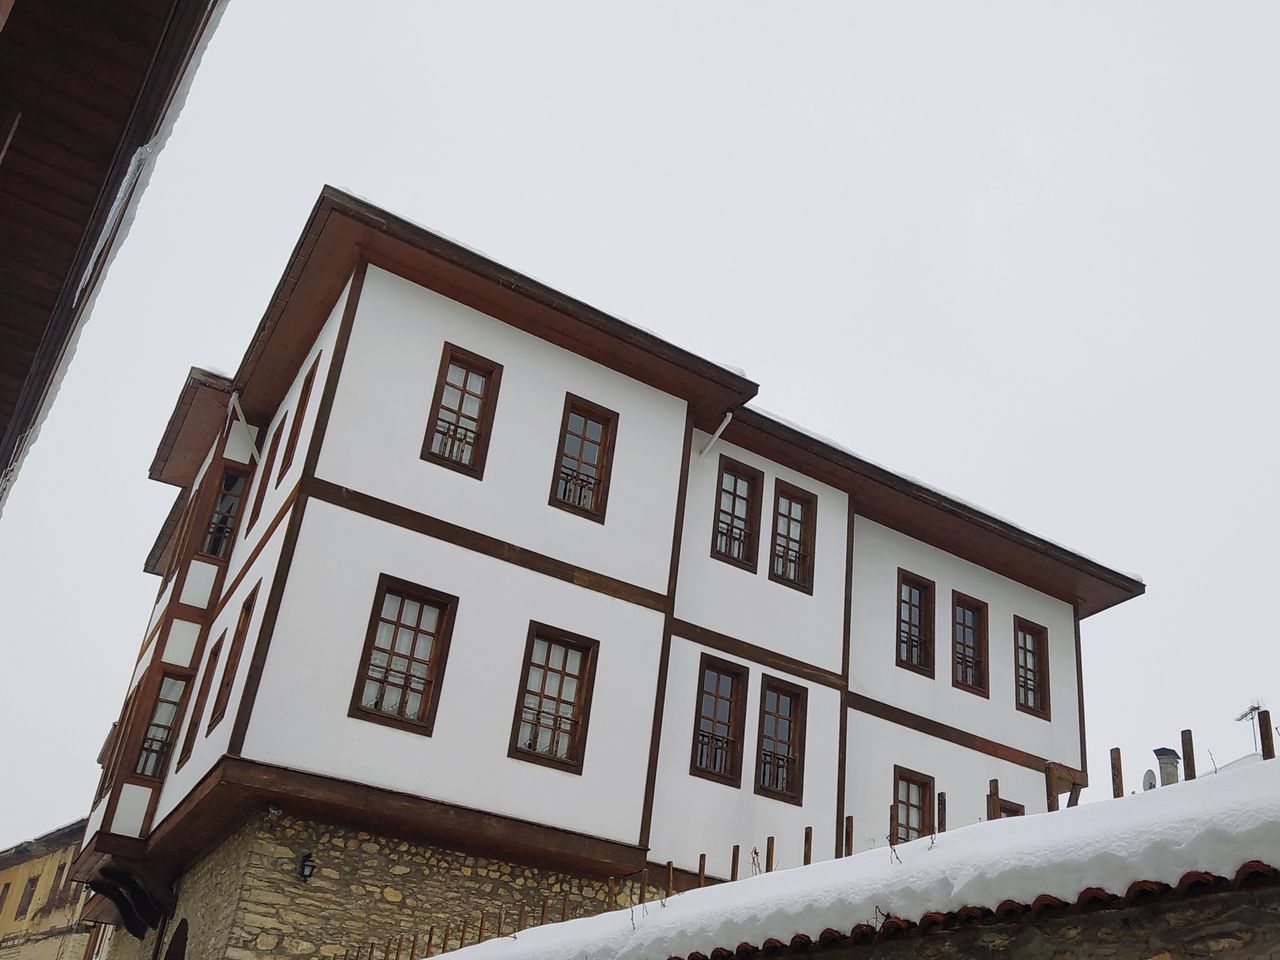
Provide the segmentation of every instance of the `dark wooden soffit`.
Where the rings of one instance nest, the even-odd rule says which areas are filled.
[[[759,390],[756,383],[375,206],[327,185],[321,194],[234,380],[250,420],[262,419],[274,411],[360,257],[455,300],[611,368],[687,400],[700,421],[711,422],[750,399]]]
[[[173,537],[187,503],[189,492],[184,487],[178,493],[150,551],[144,563],[143,572],[162,576],[167,568]]]
[[[1144,583],[927,487],[824,442],[754,409],[742,408],[723,434],[725,439],[850,493],[856,513],[1078,607],[1083,618],[1145,593]]]
[[[149,469],[150,479],[184,487],[190,486],[226,420],[232,381],[224,376],[192,366],[185,381]]]
[[[78,284],[92,265],[99,244],[114,229],[108,218],[136,151],[158,131],[175,88],[207,22],[214,0],[133,0],[125,4],[105,4],[92,0],[16,0],[0,24],[0,145],[7,142],[0,164],[0,471],[10,464],[21,440],[34,424],[76,325]]]

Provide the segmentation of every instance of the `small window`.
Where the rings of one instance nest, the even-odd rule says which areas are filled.
[[[711,555],[755,573],[757,560],[763,473],[722,455],[719,462],[719,478],[717,486]]]
[[[580,773],[583,762],[598,641],[532,622],[527,641],[508,756]]]
[[[770,579],[808,593],[812,593],[813,557],[816,522],[816,497],[778,479],[775,483],[775,501]]]
[[[251,510],[245,530],[245,538],[259,518],[275,460],[288,416],[280,420],[272,434],[267,451],[258,471],[259,480],[256,489]]]
[[[318,367],[322,352],[313,361],[304,379],[295,411],[293,415],[276,482],[277,487],[292,464],[295,456],[296,450]]]
[[[550,501],[551,505],[603,522],[605,513],[612,462],[612,453],[618,418],[616,413],[567,393],[560,434],[555,473],[553,477]]]
[[[446,342],[443,353],[421,457],[481,479],[484,471],[502,370],[500,365]]]
[[[1000,801],[1000,818],[1020,817],[1025,815],[1025,806],[1010,800],[1006,800],[1002,798]]]
[[[740,786],[748,668],[703,653],[700,663],[690,773],[736,787]]]
[[[145,732],[134,772],[140,776],[156,778],[163,777],[166,763],[187,685],[187,680],[169,675],[163,675],[152,714]]]
[[[197,732],[204,710],[226,636],[226,630],[223,631],[211,650],[195,699],[187,729],[178,756],[175,769],[180,769],[192,752]]]
[[[934,582],[900,569],[898,583],[898,616],[897,665],[932,678],[934,667]]]
[[[34,897],[39,877],[36,875],[28,878],[22,892],[17,904],[14,918],[17,920],[24,919],[27,915],[29,909]]]
[[[985,697],[989,695],[988,680],[988,655],[987,604],[959,593],[953,592],[953,686]]]
[[[63,884],[64,873],[66,868],[65,864],[60,863],[56,868],[53,880],[46,898],[45,904],[47,908],[52,908],[65,899],[62,895],[64,893]]]
[[[895,798],[897,818],[897,842],[905,842],[933,833],[934,778],[900,767],[895,766]]]
[[[244,601],[238,617],[233,637],[215,699],[206,735],[215,728],[225,714],[231,694],[249,627],[260,581]]]
[[[5,903],[6,903],[11,886],[11,882],[5,882],[0,888],[0,913],[2,913]]]
[[[200,550],[201,554],[218,560],[225,559],[233,541],[246,485],[246,475],[239,470],[225,469],[215,499],[209,523]]]
[[[1047,632],[1045,628],[1016,616],[1014,621],[1015,641],[1015,670],[1017,705],[1018,709],[1046,719],[1050,718]]]
[[[432,732],[458,598],[384,575],[380,579],[348,715],[428,735]]]
[[[806,692],[804,688],[765,675],[762,679],[757,764],[756,793],[801,805],[803,796],[805,727],[806,723]]]

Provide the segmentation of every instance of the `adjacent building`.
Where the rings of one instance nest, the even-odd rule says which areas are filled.
[[[79,922],[79,912],[85,888],[71,881],[70,869],[84,834],[86,821],[82,819],[0,852],[0,960],[80,960],[84,957],[90,936],[90,927]]]
[[[179,492],[145,566],[161,583],[119,719],[108,741],[76,874],[96,891],[85,915],[142,937],[135,948],[173,956],[330,955],[409,921],[418,929],[472,903],[516,911],[563,894],[566,913],[597,907],[610,876],[634,886],[642,868],[730,877],[735,853],[771,849],[778,867],[837,855],[995,816],[1038,811],[1086,783],[1080,621],[1144,591],[1141,582],[887,469],[749,404],[757,384],[347,194],[325,188],[235,377],[191,370],[150,471]]]

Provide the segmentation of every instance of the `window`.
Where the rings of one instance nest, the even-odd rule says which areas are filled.
[[[458,598],[384,575],[379,582],[348,715],[427,735],[432,732]]]
[[[216,494],[209,524],[201,546],[200,553],[215,559],[225,559],[232,543],[246,485],[246,475],[238,470],[226,469],[223,474],[220,486]]]
[[[803,688],[766,675],[762,679],[757,764],[756,793],[798,804],[802,803],[806,699],[806,692]]]
[[[989,695],[988,678],[988,655],[987,604],[953,591],[953,665],[952,678],[954,686],[985,697]]]
[[[745,667],[716,658],[704,653],[700,661],[690,773],[738,787],[741,781],[741,765],[745,719],[746,688],[748,672]]]
[[[277,487],[292,465],[313,386],[314,380],[322,354],[320,352],[313,361],[304,379],[289,431],[276,481]]]
[[[8,896],[11,885],[9,882],[5,882],[0,888],[0,914],[2,912]]]
[[[897,831],[895,842],[905,842],[932,833],[933,829],[934,778],[900,767],[894,766]]]
[[[186,733],[180,749],[175,769],[180,769],[192,752],[196,735],[220,657],[221,652],[226,636],[226,630],[223,630],[211,651],[199,686]]]
[[[1000,818],[1020,817],[1025,815],[1025,805],[1008,800],[1000,799]]]
[[[550,499],[550,504],[602,522],[604,518],[612,463],[612,453],[618,418],[617,414],[567,393]]]
[[[482,477],[491,433],[502,369],[500,365],[446,342],[443,353],[421,457],[477,477]]]
[[[45,905],[50,908],[55,906],[65,898],[60,895],[64,893],[63,886],[63,878],[66,865],[61,863],[56,867],[54,878],[46,898]]]
[[[34,897],[39,877],[36,875],[28,878],[17,904],[14,918],[16,920],[25,918]]]
[[[753,573],[756,571],[761,490],[763,486],[763,473],[722,455],[719,462],[719,480],[717,485],[711,556],[739,566]]]
[[[1015,670],[1017,705],[1018,709],[1046,719],[1050,717],[1047,636],[1046,628],[1016,616],[1014,620],[1015,644]]]
[[[527,641],[508,755],[580,774],[582,768],[598,642],[541,624],[531,623]]]
[[[772,558],[770,568],[770,579],[812,594],[812,577],[814,538],[816,526],[816,497],[778,479],[775,483],[775,499]]]
[[[206,735],[215,728],[224,715],[232,690],[250,623],[257,592],[261,581],[258,582],[245,600],[240,611],[232,641],[217,692],[209,724],[206,730]]]
[[[898,620],[897,665],[932,678],[934,665],[933,647],[934,627],[934,582],[900,569],[898,583]]]
[[[159,778],[164,775],[165,766],[187,685],[187,680],[169,675],[163,675],[154,708],[145,732],[134,772],[140,776]]]
[[[252,507],[245,530],[246,537],[258,519],[261,511],[269,481],[287,418],[287,416],[280,420],[272,434],[264,460],[260,463],[258,473],[259,479],[253,501]]]

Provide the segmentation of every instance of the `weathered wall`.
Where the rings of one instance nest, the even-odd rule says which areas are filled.
[[[0,960],[79,960],[83,955],[88,938],[88,932],[78,932],[71,927],[60,930],[41,933],[26,937],[11,937],[0,943]]]

